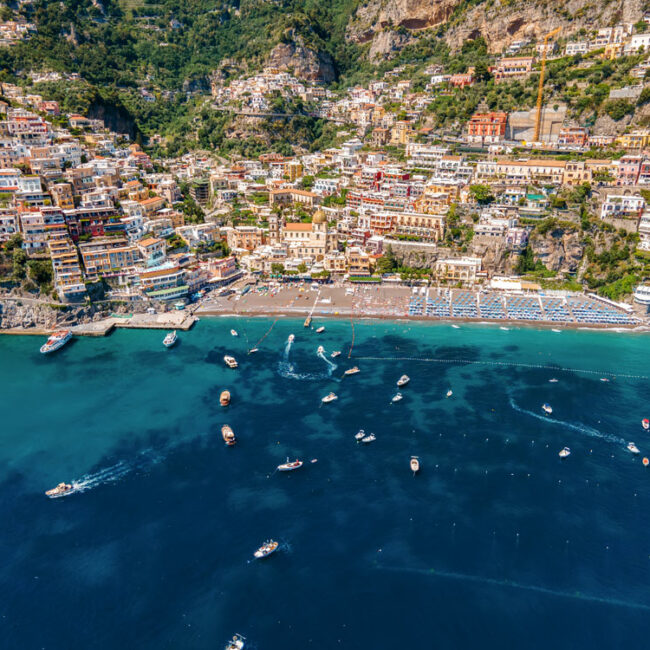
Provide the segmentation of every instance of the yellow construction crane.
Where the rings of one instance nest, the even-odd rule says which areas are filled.
[[[541,116],[543,96],[543,88],[545,73],[546,60],[548,44],[549,39],[556,35],[562,30],[559,27],[545,35],[544,40],[544,44],[542,52],[542,59],[537,98],[536,115],[534,136],[533,140],[537,142],[539,141],[541,122]]]

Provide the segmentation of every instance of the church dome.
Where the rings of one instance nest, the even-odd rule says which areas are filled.
[[[312,221],[312,223],[317,224],[323,224],[327,222],[327,219],[325,214],[323,210],[321,209],[317,209],[313,216]]]

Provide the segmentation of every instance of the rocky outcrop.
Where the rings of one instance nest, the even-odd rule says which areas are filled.
[[[390,58],[410,41],[410,37],[406,34],[396,32],[388,30],[385,30],[378,33],[372,40],[368,55],[369,59],[374,63],[378,63],[385,58]]]
[[[562,229],[556,229],[544,236],[533,235],[530,240],[530,246],[535,259],[539,259],[550,270],[560,273],[573,273],[577,272],[584,253],[584,245],[581,240],[578,232],[567,232]]]
[[[419,269],[433,268],[438,257],[438,248],[435,244],[390,240],[386,242],[386,246],[391,248],[394,256],[398,264]]]
[[[510,271],[509,264],[512,258],[508,256],[508,252],[504,241],[495,241],[493,237],[485,237],[475,236],[472,241],[467,254],[472,256],[481,258],[483,269],[488,269],[491,275],[503,275]]]
[[[299,36],[287,43],[280,43],[273,48],[267,59],[267,65],[291,73],[298,78],[314,82],[320,81],[326,83],[334,81],[336,77],[334,64],[329,54],[315,50],[305,45]]]

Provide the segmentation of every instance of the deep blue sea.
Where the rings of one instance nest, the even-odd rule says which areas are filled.
[[[244,319],[204,319],[169,351],[162,346],[163,331],[118,331],[106,338],[82,338],[46,358],[39,354],[40,338],[0,336],[0,484],[0,649],[219,650],[236,631],[248,639],[246,647],[262,650],[312,649],[633,649],[650,647],[650,470],[640,462],[650,451],[650,433],[641,428],[641,418],[650,417],[649,335],[586,331],[562,331],[380,321],[326,321],[323,335],[293,320]],[[61,481],[74,482],[78,489],[64,498],[47,499],[43,492]],[[281,542],[280,551],[261,562],[251,554],[269,537]],[[400,403],[391,404],[396,380],[405,372],[412,378]],[[304,468],[286,475],[274,471],[288,457],[306,460]],[[239,444],[227,449],[219,431],[224,422],[233,426]],[[361,446],[353,437],[360,428],[377,435],[376,442]],[[222,409],[217,398],[224,387],[232,392],[232,405]],[[228,370],[221,359],[230,352],[241,362],[238,370]],[[411,454],[420,457],[421,471],[414,477],[408,467]],[[358,365],[362,373],[342,379],[343,369]],[[340,399],[322,406],[321,398],[332,390]],[[634,440],[642,452],[635,457],[625,447]],[[561,461],[558,450],[569,445],[572,456]],[[255,355],[245,353],[268,332]],[[549,417],[540,408],[547,401],[554,410]]]

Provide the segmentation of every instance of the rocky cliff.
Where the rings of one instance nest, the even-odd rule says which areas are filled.
[[[330,55],[305,46],[299,37],[287,43],[280,43],[273,48],[267,57],[267,65],[291,73],[298,78],[310,81],[320,81],[326,83],[332,82],[336,76],[334,65]]]
[[[558,228],[543,236],[534,233],[530,240],[530,245],[535,259],[540,260],[549,270],[561,273],[577,273],[584,254],[584,245],[578,232],[568,232],[560,228]]]

